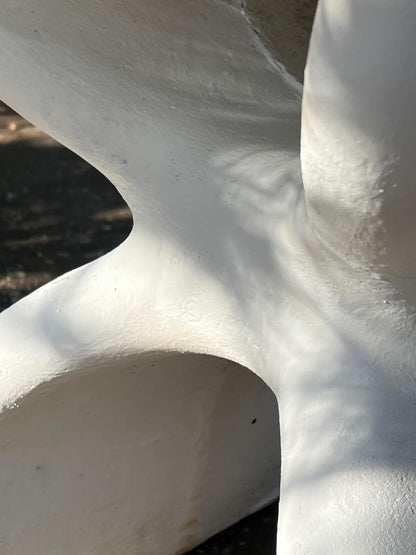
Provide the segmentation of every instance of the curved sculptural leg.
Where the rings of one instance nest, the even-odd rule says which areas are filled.
[[[175,348],[190,351],[201,339],[191,331],[199,309],[191,296],[180,301],[164,290],[156,258],[153,262],[156,275],[147,264],[147,272],[129,274],[129,262],[138,243],[132,238],[112,253],[43,287],[2,314],[0,321],[1,367],[3,413],[0,418],[1,505],[0,543],[3,554],[86,553],[182,553],[249,513],[266,504],[278,495],[278,474],[280,465],[277,406],[273,394],[252,372],[226,360],[207,356],[175,353]],[[227,319],[223,319],[222,334],[226,337]],[[182,272],[181,278],[191,289],[191,282]],[[173,287],[173,277],[164,285]],[[152,298],[158,281],[157,298]]]
[[[118,554],[123,553],[183,553],[243,516],[270,502],[278,494],[276,477],[279,461],[274,397],[252,373],[227,361],[199,355],[158,353],[124,359],[112,364],[95,365],[45,383],[18,401],[16,406],[4,412],[1,421],[1,549],[4,554],[22,555],[52,553]]]
[[[416,81],[414,71],[416,5],[411,1],[392,3],[387,1],[323,0],[317,9],[305,77],[302,130],[302,166],[310,230],[310,249],[316,260],[315,268],[309,270],[319,291],[319,301],[315,293],[315,321],[306,326],[301,348],[309,354],[308,359],[293,365],[282,380],[280,402],[283,458],[278,543],[281,553],[410,554],[415,552],[416,496],[416,419],[415,350],[414,207],[416,196],[414,173]],[[311,333],[321,327],[320,337]]]
[[[252,372],[224,359],[175,352],[202,349],[204,333],[198,330],[199,314],[204,315],[203,306],[191,295],[195,276],[182,268],[178,276],[182,287],[186,282],[186,296],[178,297],[173,273],[168,271],[169,259],[153,257],[141,273],[134,256],[140,244],[141,265],[146,258],[146,239],[131,236],[122,246],[97,261],[55,280],[2,313],[0,321],[3,414],[0,418],[1,454],[1,512],[0,537],[2,554],[83,553],[183,553],[225,527],[276,498],[280,463],[277,407],[273,394]],[[224,340],[233,328],[224,316],[218,326]],[[210,283],[204,282],[206,302],[210,295]],[[152,253],[156,246],[149,240]]]
[[[90,161],[113,181],[132,208],[135,229],[125,243],[101,259],[59,278],[2,313],[0,320],[1,403],[4,410],[0,422],[2,482],[0,538],[2,554],[43,555],[47,552],[100,554],[141,553],[145,555],[182,552],[276,497],[279,461],[276,405],[268,389],[246,370],[219,359],[180,355],[167,357],[168,353],[203,353],[234,360],[259,373],[262,367],[262,309],[269,301],[258,295],[263,285],[274,296],[277,256],[272,242],[277,214],[282,220],[299,198],[298,147],[301,88],[270,60],[239,10],[220,3],[184,1],[64,2],[37,0],[26,7],[7,0],[0,7],[0,42],[4,55],[0,62],[4,78],[0,85],[2,98],[33,122]]]

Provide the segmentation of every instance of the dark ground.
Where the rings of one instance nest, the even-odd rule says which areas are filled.
[[[0,103],[0,311],[39,286],[62,273],[89,262],[118,245],[128,235],[132,224],[129,210],[113,186],[97,171],[80,158],[51,139]]]
[[[0,102],[0,312],[36,288],[59,275],[94,259],[118,245],[128,235],[132,224],[129,210],[113,186],[97,171],[77,156],[54,141],[32,126]],[[267,508],[245,519],[192,551],[187,555],[275,555],[277,503]]]

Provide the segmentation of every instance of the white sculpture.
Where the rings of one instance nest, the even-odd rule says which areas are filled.
[[[0,317],[1,402],[6,409],[0,422],[1,508],[0,542],[2,554],[178,554],[275,497],[278,460],[277,445],[263,445],[248,417],[253,413],[267,435],[276,429],[277,416],[270,394],[247,372],[226,362],[236,361],[261,377],[278,396],[282,453],[278,551],[282,554],[412,554],[415,549],[416,386],[415,381],[413,162],[416,79],[413,73],[415,6],[412,0],[322,0],[318,8],[309,52],[302,108],[302,185],[299,163],[301,85],[268,53],[237,6],[215,0],[59,0],[32,0],[30,6],[4,0],[0,4],[0,97],[35,124],[84,157],[112,180],[133,210],[134,228],[129,238],[113,252],[48,284],[7,310]],[[219,356],[227,361],[201,357],[195,353]]]

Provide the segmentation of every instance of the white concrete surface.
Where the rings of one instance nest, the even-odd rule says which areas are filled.
[[[21,405],[3,414],[0,435],[6,437],[21,413],[22,424],[7,468],[18,477],[18,459],[32,463],[22,474],[36,500],[36,482],[47,467],[28,451],[29,402],[52,436],[69,442],[59,450],[48,444],[43,453],[53,461],[66,451],[84,450],[71,400],[107,385],[103,402],[96,398],[98,434],[86,458],[99,461],[98,446],[107,444],[106,406],[118,413],[127,365],[143,368],[144,392],[135,397],[128,387],[127,406],[146,404],[156,396],[145,353],[201,353],[231,360],[248,367],[274,390],[279,402],[282,455],[281,500],[278,535],[278,554],[414,554],[416,433],[413,175],[415,75],[413,69],[415,5],[411,0],[321,0],[308,56],[302,117],[302,181],[300,169],[301,86],[265,49],[236,3],[203,0],[81,1],[32,0],[30,6],[3,0],[0,5],[0,96],[29,120],[84,157],[112,180],[132,209],[135,227],[129,238],[115,251],[49,284],[7,310],[0,317],[1,400],[4,406]],[[148,507],[148,497],[134,506],[135,534],[131,525],[133,500],[147,480],[128,458],[126,480],[144,480],[136,490],[116,480],[102,493],[93,480],[84,497],[72,495],[71,506],[87,507],[82,542],[73,531],[81,517],[62,518],[54,527],[49,552],[42,551],[52,520],[37,518],[32,537],[38,553],[141,553],[149,555],[184,551],[185,527],[195,512],[203,514],[189,545],[251,511],[249,491],[266,476],[256,504],[264,503],[274,484],[266,462],[267,445],[245,464],[224,459],[225,447],[215,450],[214,435],[202,430],[204,421],[229,438],[234,416],[215,412],[217,394],[207,388],[208,374],[190,376],[195,360],[209,365],[212,359],[163,359],[154,383],[170,385],[141,433],[150,442],[146,448],[131,445],[126,452],[156,459],[151,517],[141,520]],[[175,476],[183,467],[182,446],[197,445],[206,458],[218,453],[213,473],[203,473],[196,450],[185,466],[194,477],[180,481],[162,471],[175,461]],[[188,407],[206,406],[211,418],[202,415],[186,425],[157,431],[160,415],[171,415],[176,386],[179,392],[177,419],[186,418]],[[255,393],[260,383],[239,368],[247,402],[235,408],[244,418],[264,404]],[[53,430],[54,418],[41,413],[42,396],[51,383],[45,406],[64,396],[68,406],[58,418],[69,433]],[[208,493],[220,488],[232,465],[242,475],[237,485],[228,480],[223,490],[233,500],[228,507]],[[108,525],[116,509],[107,506],[120,490],[126,492],[115,528]],[[250,439],[249,426],[236,436],[236,452],[242,454]],[[25,505],[17,503],[2,505],[7,523]],[[65,483],[55,479],[50,498],[64,500]],[[128,445],[121,414],[110,426]],[[24,543],[30,521],[23,520],[21,550],[7,553],[28,553]],[[221,372],[212,369],[213,389],[222,391]],[[233,388],[227,388],[220,407],[232,406]],[[102,485],[107,466],[103,460],[95,478]],[[173,523],[165,516],[172,506],[181,507]],[[164,438],[164,449],[150,441],[153,436]],[[69,457],[66,467],[72,472],[78,463]],[[194,491],[205,492],[195,503]]]

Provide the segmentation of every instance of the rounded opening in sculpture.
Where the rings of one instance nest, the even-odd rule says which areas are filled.
[[[280,461],[277,402],[274,395],[264,382],[249,370],[227,360],[204,355],[154,353],[125,359],[64,375],[38,387],[1,416],[1,488],[2,510],[1,536],[5,553],[12,545],[14,554],[62,552],[98,554],[109,553],[145,553],[184,552],[245,516],[266,505],[277,497]]]

